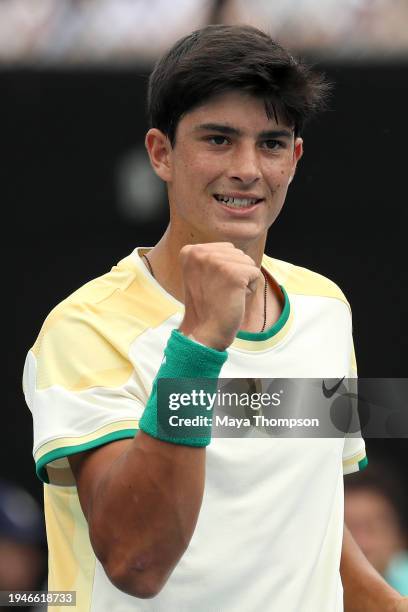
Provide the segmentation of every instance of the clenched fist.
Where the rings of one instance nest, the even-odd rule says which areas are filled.
[[[246,295],[255,292],[258,281],[264,276],[251,258],[228,242],[187,245],[182,248],[179,255],[184,285],[185,316],[179,330],[184,334],[205,345],[218,350],[225,350],[233,341],[244,317]]]

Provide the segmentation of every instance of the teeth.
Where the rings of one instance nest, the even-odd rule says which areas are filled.
[[[247,207],[253,205],[258,201],[257,199],[237,198],[229,197],[221,195],[215,195],[216,199],[223,202],[229,206],[239,208]]]

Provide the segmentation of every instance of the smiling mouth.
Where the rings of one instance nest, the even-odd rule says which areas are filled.
[[[241,198],[226,196],[218,194],[213,194],[216,201],[228,207],[233,208],[248,208],[257,204],[263,200],[263,198]]]

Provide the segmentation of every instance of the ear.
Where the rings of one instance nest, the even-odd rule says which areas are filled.
[[[298,161],[299,161],[303,154],[303,139],[299,137],[297,137],[294,142],[294,146],[292,164],[292,170],[291,174],[289,178],[288,184],[290,184],[295,174]]]
[[[171,144],[167,136],[162,132],[156,128],[151,128],[147,133],[145,139],[145,145],[153,168],[156,173],[163,181],[168,182],[171,180],[171,153],[172,149]]]

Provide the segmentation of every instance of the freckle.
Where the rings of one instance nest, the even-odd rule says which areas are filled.
[[[281,169],[281,175],[285,174],[284,173],[283,169],[282,171]]]

